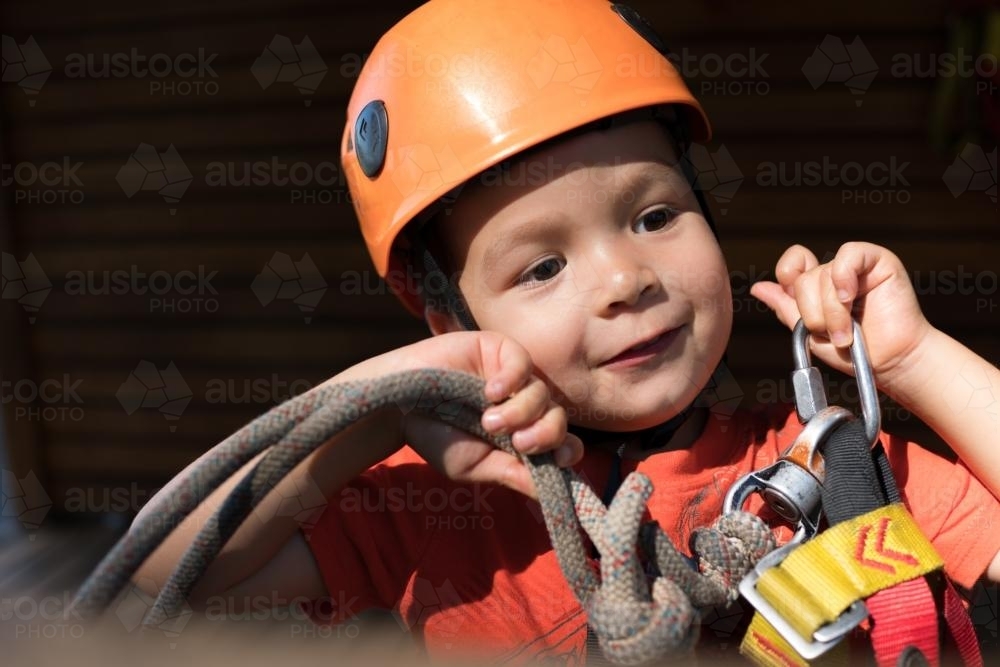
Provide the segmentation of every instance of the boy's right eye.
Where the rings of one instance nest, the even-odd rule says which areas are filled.
[[[539,262],[530,268],[518,277],[516,284],[521,285],[527,285],[544,282],[552,279],[560,272],[565,265],[564,261],[555,257],[550,257]]]

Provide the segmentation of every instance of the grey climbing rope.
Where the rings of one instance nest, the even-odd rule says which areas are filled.
[[[480,377],[451,371],[417,370],[367,380],[320,387],[273,408],[221,442],[179,481],[176,490],[134,524],[81,586],[71,608],[83,618],[94,618],[109,606],[152,552],[204,499],[244,465],[266,449],[267,453],[242,479],[199,532],[144,619],[144,626],[157,625],[175,614],[212,561],[259,501],[296,465],[340,431],[364,417],[385,409],[411,410],[449,423],[523,459],[535,482],[546,527],[563,574],[583,607],[608,659],[620,664],[640,664],[691,647],[697,638],[698,609],[735,600],[738,583],[757,560],[776,546],[768,527],[755,515],[739,512],[720,517],[712,527],[699,529],[692,535],[692,550],[699,562],[697,572],[655,523],[642,523],[643,512],[653,484],[641,473],[630,473],[608,508],[572,470],[558,468],[550,454],[523,457],[512,448],[509,437],[488,435],[480,426],[481,412],[488,406]],[[600,578],[588,559],[583,532],[601,553]],[[658,574],[650,586],[642,567],[643,559],[655,567]]]

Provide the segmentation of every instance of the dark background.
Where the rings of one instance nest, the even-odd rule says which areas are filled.
[[[36,291],[51,288],[30,313],[22,296],[5,290],[0,315],[6,458],[5,495],[39,505],[32,475],[51,504],[46,512],[0,519],[18,532],[113,512],[129,516],[185,464],[258,413],[364,358],[422,337],[427,332],[379,284],[369,264],[337,164],[346,103],[361,61],[382,33],[418,3],[395,0],[322,2],[269,0],[78,3],[26,0],[0,3],[1,31],[20,47],[33,37],[52,70],[34,95],[13,79],[0,86],[0,151],[4,165],[82,163],[68,184],[4,184],[0,222],[5,280],[32,255],[45,276],[25,276]],[[941,75],[928,64],[952,49],[955,3],[932,0],[750,3],[726,0],[667,3],[635,0],[634,4],[689,63],[690,81],[715,127],[712,151],[721,174],[735,165],[742,180],[728,202],[722,189],[710,193],[736,294],[736,332],[727,358],[737,384],[719,385],[717,411],[768,397],[790,369],[789,335],[747,292],[750,282],[771,276],[774,263],[788,244],[804,243],[822,259],[848,239],[881,243],[897,253],[911,273],[930,321],[996,364],[1000,357],[995,151],[992,200],[980,187],[954,195],[944,177],[962,149],[996,151],[981,105],[997,98],[995,79]],[[838,164],[904,163],[905,184],[816,185],[765,186],[757,179],[764,163],[826,161]],[[278,34],[297,45],[307,36],[328,70],[306,95],[290,82],[272,82],[254,64]],[[136,165],[128,163],[143,143],[163,154],[172,145],[192,179],[168,202],[155,190],[130,192]],[[878,69],[871,81],[810,83],[818,47],[828,38],[849,45],[857,38]],[[205,71],[189,77],[100,74],[104,57],[134,51],[141,55],[216,54]],[[304,185],[212,185],[213,163],[235,163],[238,178],[247,162],[305,163],[333,184],[315,179]],[[268,292],[265,267],[281,264],[281,252],[297,263],[307,253],[316,268],[299,265],[302,281],[318,289],[307,308]],[[102,292],[105,271],[172,276],[166,294]],[[945,451],[939,440],[913,417],[886,402],[885,426]],[[714,71],[720,60],[766,55],[758,72]],[[184,295],[183,270],[210,276],[210,290]],[[89,59],[99,70],[81,76],[68,65]],[[156,399],[153,368],[165,380],[164,398]],[[900,59],[920,62],[917,73],[898,72]],[[857,56],[851,61],[862,76],[868,70]],[[79,277],[90,274],[93,285],[81,289]],[[86,508],[70,502],[90,493]],[[982,13],[965,25],[984,25]]]

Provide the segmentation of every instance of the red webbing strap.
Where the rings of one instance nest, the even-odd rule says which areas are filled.
[[[946,580],[944,589],[943,610],[943,615],[964,664],[968,667],[983,667],[983,660],[974,628],[970,617],[961,598],[950,581]]]
[[[865,601],[873,621],[870,637],[877,664],[881,667],[897,667],[901,653],[910,647],[918,648],[931,667],[940,667],[938,616],[933,594],[925,578],[919,577],[877,592]]]

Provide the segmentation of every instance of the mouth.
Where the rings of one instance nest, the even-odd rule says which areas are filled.
[[[623,367],[636,365],[646,362],[659,354],[669,347],[676,339],[682,327],[664,330],[653,336],[639,341],[599,365],[604,366],[614,366]]]

